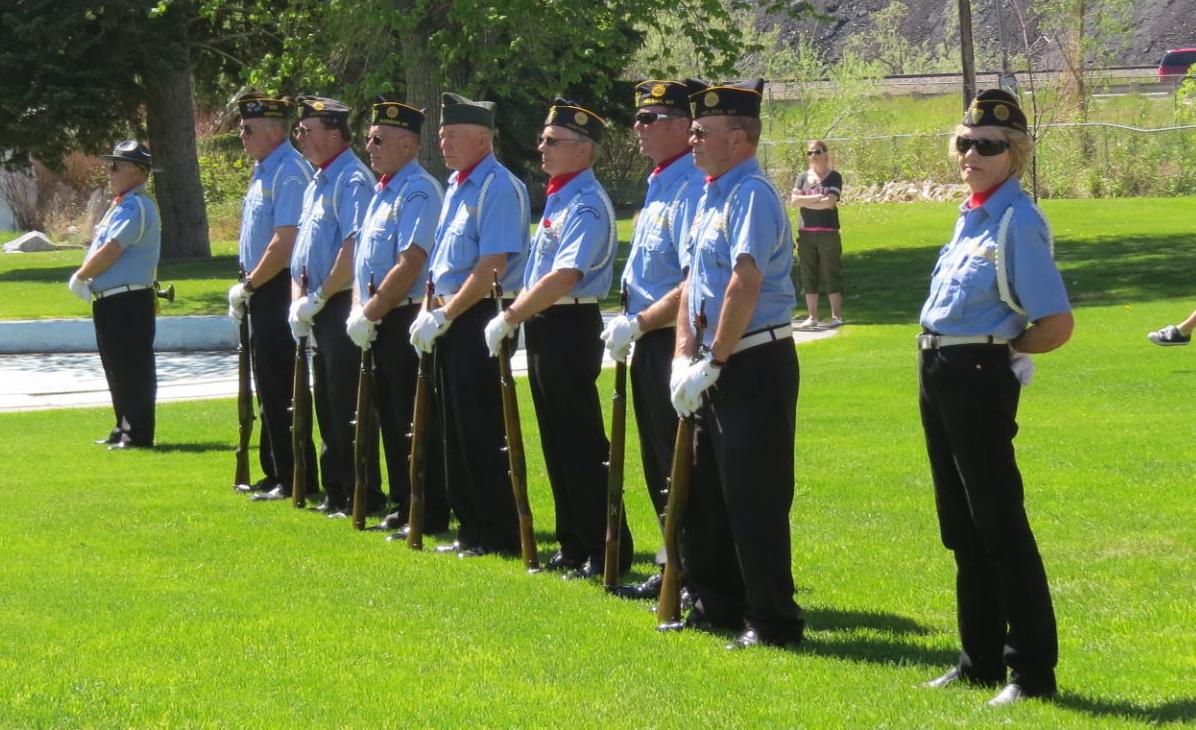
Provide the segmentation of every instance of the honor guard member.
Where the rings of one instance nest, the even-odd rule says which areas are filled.
[[[292,402],[293,370],[295,344],[286,321],[291,298],[288,270],[303,203],[303,193],[312,175],[311,167],[289,141],[290,121],[295,103],[288,97],[276,98],[254,92],[241,95],[236,101],[240,115],[240,138],[245,151],[256,161],[243,205],[238,256],[243,279],[229,288],[229,317],[239,325],[248,308],[252,372],[261,416],[259,458],[264,477],[252,485],[237,485],[238,491],[265,492],[272,499],[290,499],[293,468],[290,406]],[[318,491],[314,478],[307,491]],[[307,461],[315,464],[313,447]]]
[[[689,144],[690,109],[689,95],[706,88],[701,81],[647,80],[636,85],[635,131],[640,151],[656,164],[649,177],[645,204],[637,220],[621,281],[627,296],[627,312],[612,319],[601,334],[613,359],[625,361],[635,341],[630,367],[632,397],[637,422],[645,480],[655,513],[663,519],[678,418],[670,403],[669,380],[681,284],[689,260],[685,245],[695,207],[704,190],[704,173],[695,167]],[[615,594],[627,598],[656,598],[662,578],[658,572],[639,585],[617,587]],[[656,563],[664,566],[664,547],[657,551]]]
[[[100,156],[108,162],[109,187],[117,195],[96,229],[82,266],[69,278],[69,291],[91,305],[97,346],[111,395],[115,417],[114,425],[107,437],[96,441],[112,450],[153,446],[155,430],[156,368],[153,347],[156,329],[156,295],[154,286],[160,255],[161,224],[157,206],[144,189],[153,162],[149,148],[134,139],[117,143],[112,154]]]
[[[473,101],[452,92],[442,96],[440,147],[447,168],[453,170],[438,223],[431,267],[435,292],[443,306],[418,315],[410,330],[412,344],[423,352],[435,351],[437,384],[445,433],[446,484],[450,504],[460,523],[455,543],[442,549],[467,557],[493,552],[517,554],[520,548],[518,520],[504,447],[504,426],[497,360],[489,357],[482,332],[496,305],[490,295],[495,270],[499,275],[504,293],[513,293],[519,285],[528,248],[529,206],[525,185],[497,161],[493,153],[495,104],[487,101]]]
[[[928,685],[942,687],[958,683],[998,686],[1009,682],[988,704],[996,706],[1056,693],[1057,630],[1045,569],[1023,505],[1023,483],[1016,464],[1013,440],[1018,431],[1016,417],[1021,385],[1029,382],[1031,364],[1027,353],[1045,353],[1062,346],[1071,336],[1073,320],[1065,286],[1052,257],[1052,238],[1046,221],[1022,189],[1019,178],[1033,154],[1033,143],[1017,98],[1000,89],[980,92],[952,136],[951,153],[971,194],[962,206],[951,241],[941,249],[920,319],[920,409],[933,480],[942,542],[955,555],[957,612],[962,650],[957,665]]]
[[[291,265],[293,299],[288,318],[295,339],[309,335],[313,341],[313,376],[315,413],[322,440],[320,472],[327,499],[318,508],[332,516],[349,515],[354,485],[353,448],[355,407],[361,352],[346,333],[346,321],[351,309],[354,248],[354,235],[360,230],[375,181],[371,173],[350,149],[349,107],[333,99],[309,96],[298,98],[299,120],[296,130],[301,151],[316,170],[305,191],[303,210]],[[372,513],[384,507],[377,495],[366,507]],[[302,291],[304,275],[307,289]]]
[[[691,268],[683,289],[671,383],[672,402],[681,417],[696,413],[702,421],[694,441],[696,453],[683,540],[688,585],[697,602],[682,627],[717,626],[743,631],[728,648],[796,644],[803,636],[803,622],[795,602],[791,564],[789,515],[794,491],[794,434],[799,372],[790,319],[796,301],[790,273],[793,262],[790,225],[783,202],[755,158],[761,130],[760,117],[762,79],[713,86],[693,96],[695,118],[690,137],[697,166],[707,173],[705,192],[695,215]],[[701,315],[708,321],[700,341],[695,336]]]
[[[385,519],[386,527],[397,528],[406,522],[410,493],[408,459],[411,449],[410,436],[419,357],[408,341],[408,331],[423,302],[429,260],[443,197],[441,185],[424,170],[417,160],[425,112],[396,101],[380,99],[372,106],[372,123],[366,145],[371,168],[380,176],[355,243],[353,307],[347,323],[348,336],[362,349],[373,348],[376,379],[375,396],[388,473],[390,500],[400,508]],[[449,514],[443,483],[439,448],[432,447],[426,460],[425,499],[425,530],[440,533],[448,528]],[[433,447],[436,438],[426,438],[424,442]]]
[[[595,382],[602,368],[602,318],[598,302],[610,290],[617,239],[613,206],[591,169],[605,122],[600,116],[572,101],[558,98],[549,110],[539,141],[543,170],[550,175],[543,218],[533,238],[522,291],[506,312],[493,318],[486,328],[486,342],[492,355],[498,355],[501,342],[523,322],[530,383],[546,465],[554,499],[560,555],[550,567],[573,568],[565,577],[601,576],[604,564],[608,442]],[[624,518],[619,571],[625,571],[631,563],[633,544]]]

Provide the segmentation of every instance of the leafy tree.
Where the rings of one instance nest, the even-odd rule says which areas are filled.
[[[65,154],[77,149],[92,154],[110,150],[114,141],[126,135],[149,139],[157,170],[155,192],[163,219],[163,255],[167,257],[209,254],[206,220],[196,158],[191,79],[191,47],[188,41],[192,4],[185,0],[160,9],[144,2],[101,2],[94,0],[8,0],[0,11],[0,149],[7,150],[9,167],[20,167],[35,158],[52,168],[60,168]]]

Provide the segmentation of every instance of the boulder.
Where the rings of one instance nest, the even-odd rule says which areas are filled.
[[[56,245],[50,241],[44,233],[37,231],[32,231],[4,244],[4,252],[9,253],[24,253],[61,250],[69,247]]]

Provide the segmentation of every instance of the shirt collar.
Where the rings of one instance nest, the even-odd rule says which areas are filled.
[[[967,207],[971,196],[967,196],[961,203],[960,210],[965,214],[972,210],[983,210],[986,216],[992,217],[995,213],[999,213],[1011,204],[1018,195],[1022,193],[1020,178],[1011,177],[996,188],[988,197],[982,205],[975,209]]]
[[[743,178],[759,171],[759,164],[754,156],[725,171],[722,175],[712,179],[707,175],[707,188],[713,188],[719,194],[729,191]]]
[[[113,200],[113,205],[119,205],[129,194],[144,190],[144,184],[137,184],[126,189],[115,196]]]
[[[256,163],[257,167],[264,171],[271,170],[281,163],[284,158],[291,152],[296,152],[289,140],[284,139],[264,158]]]
[[[451,175],[449,180],[450,184],[463,185],[471,179],[476,179],[475,173],[484,176],[491,166],[497,163],[493,153],[491,152],[470,167],[456,171]]]
[[[379,189],[397,189],[405,183],[408,178],[417,173],[419,166],[418,159],[412,159],[402,167],[388,176],[384,175],[379,177]]]

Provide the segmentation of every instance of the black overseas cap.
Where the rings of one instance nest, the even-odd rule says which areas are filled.
[[[240,117],[244,119],[259,118],[288,119],[291,115],[295,105],[294,101],[289,97],[277,97],[251,91],[239,96],[234,100],[238,108]]]
[[[372,107],[371,124],[376,125],[396,127],[410,131],[416,134],[420,134],[425,117],[425,110],[415,108],[400,102],[378,97]]]
[[[496,103],[489,101],[475,101],[455,93],[442,93],[442,102],[441,125],[468,124],[478,125],[491,129],[495,128],[495,115]]]
[[[320,117],[346,122],[352,109],[336,99],[316,96],[301,96],[296,99],[299,106],[299,119],[305,119],[315,117]]]
[[[747,80],[727,82],[710,86],[690,96],[693,107],[693,118],[722,115],[759,118],[761,106],[764,81],[761,77]]]
[[[115,146],[112,154],[99,156],[103,159],[114,161],[121,161],[133,163],[149,170],[152,166],[152,156],[147,146],[137,140],[130,139],[118,142]]]
[[[990,126],[1006,127],[1025,132],[1027,131],[1027,119],[1016,97],[1002,89],[989,89],[979,93],[966,110],[962,124],[969,127]]]
[[[556,98],[553,103],[544,122],[545,126],[558,126],[566,128],[583,135],[595,142],[600,142],[606,122],[601,116],[572,100],[560,98]]]
[[[703,81],[691,78],[683,81],[673,80],[659,80],[649,79],[638,82],[635,88],[635,105],[637,109],[650,106],[664,106],[690,116],[690,96],[705,90],[708,85]]]

